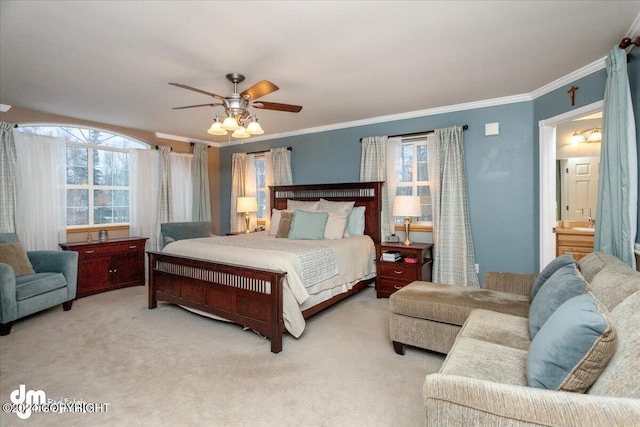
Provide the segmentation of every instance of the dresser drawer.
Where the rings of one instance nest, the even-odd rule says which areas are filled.
[[[399,263],[381,263],[379,275],[383,277],[391,278],[408,281],[413,281],[419,279],[419,271],[416,265],[411,265],[403,263],[397,262]]]

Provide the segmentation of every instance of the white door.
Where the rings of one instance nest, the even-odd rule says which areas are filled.
[[[567,219],[571,221],[586,221],[588,217],[594,218],[596,212],[598,188],[599,170],[599,157],[577,157],[567,159],[565,171],[567,196],[562,219]]]

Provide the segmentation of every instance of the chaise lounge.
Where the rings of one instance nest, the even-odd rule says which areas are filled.
[[[538,275],[524,275],[509,273],[487,273],[484,285],[493,289],[472,289],[425,282],[414,282],[391,296],[391,336],[396,352],[403,353],[405,344],[448,354],[439,373],[426,376],[423,388],[426,425],[639,425],[640,414],[640,274],[615,257],[600,253],[593,253],[576,263],[568,256],[558,258]]]

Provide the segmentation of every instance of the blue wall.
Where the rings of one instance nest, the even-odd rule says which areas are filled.
[[[231,184],[231,155],[236,152],[249,152],[287,146],[292,147],[292,167],[294,184],[303,184],[359,181],[360,138],[369,136],[401,134],[459,125],[468,124],[470,128],[464,133],[466,166],[468,179],[470,214],[476,261],[480,266],[480,278],[487,271],[533,272],[538,270],[539,258],[539,176],[538,122],[603,99],[607,72],[603,69],[531,101],[355,127],[220,148],[220,177],[221,233],[228,232]],[[634,81],[635,108],[638,112],[638,60],[630,65],[630,80]],[[484,137],[484,124],[499,121],[500,135]],[[575,106],[571,106],[567,90],[573,85],[578,86]],[[412,233],[415,241],[430,241],[430,233]]]

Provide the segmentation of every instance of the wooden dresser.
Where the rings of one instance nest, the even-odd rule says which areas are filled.
[[[136,237],[112,239],[104,241],[70,243],[60,244],[63,250],[75,251],[79,254],[77,298],[115,289],[139,285],[145,285],[145,243],[148,238]]]
[[[406,246],[401,243],[378,243],[376,247],[377,270],[376,289],[378,298],[386,298],[404,286],[416,280],[431,281],[432,265],[431,249],[433,245],[429,243],[414,243],[410,246]],[[399,251],[401,255],[402,260],[394,262],[382,260],[382,253],[387,251]],[[408,263],[403,260],[408,257],[416,259],[416,263]]]

